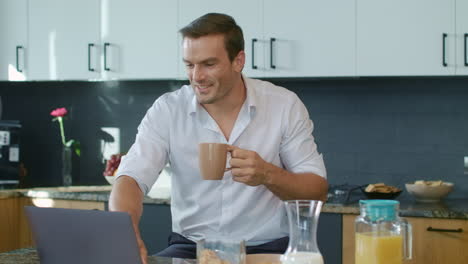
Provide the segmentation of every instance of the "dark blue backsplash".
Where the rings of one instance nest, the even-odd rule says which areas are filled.
[[[315,124],[314,134],[326,161],[329,181],[333,184],[347,183],[356,184],[383,182],[405,188],[403,183],[421,179],[438,179],[455,182],[455,190],[450,197],[468,197],[468,175],[463,175],[463,157],[468,155],[468,78],[425,77],[421,78],[371,78],[349,79],[285,80],[272,80],[276,84],[296,92],[306,105]],[[2,119],[18,120],[22,121],[22,148],[21,159],[28,171],[26,186],[55,186],[61,184],[60,171],[60,137],[57,123],[51,121],[50,111],[58,107],[67,107],[71,112],[65,123],[66,136],[82,142],[82,157],[74,161],[74,185],[90,185],[107,183],[101,174],[104,168],[100,151],[102,139],[109,140],[107,135],[101,131],[101,127],[120,127],[121,151],[127,150],[133,142],[139,122],[156,98],[164,93],[178,88],[184,82],[160,81],[112,81],[108,82],[0,82],[0,94],[3,105]]]

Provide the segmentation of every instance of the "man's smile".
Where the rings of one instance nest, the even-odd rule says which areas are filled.
[[[196,89],[201,93],[206,93],[210,90],[208,89],[213,85],[195,85]]]

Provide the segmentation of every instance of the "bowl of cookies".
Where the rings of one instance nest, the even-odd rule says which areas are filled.
[[[450,193],[453,189],[453,183],[445,182],[441,180],[429,181],[422,180],[418,180],[413,183],[408,183],[405,185],[406,189],[410,194],[414,196],[417,201],[424,202],[435,202],[439,201]]]
[[[361,186],[361,190],[365,195],[368,199],[394,199],[401,194],[402,190],[400,188],[393,186],[387,185],[384,183],[377,183],[373,184],[368,184],[365,188]]]

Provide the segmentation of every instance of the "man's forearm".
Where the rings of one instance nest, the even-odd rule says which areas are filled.
[[[142,263],[147,264],[147,251],[143,241],[138,227],[141,216],[143,212],[143,194],[138,185],[136,181],[132,178],[128,176],[122,176],[117,179],[113,186],[109,201],[109,211],[117,211],[126,212],[130,214],[132,221],[142,261]]]
[[[120,211],[129,213],[132,218],[133,224],[137,227],[143,211],[143,207],[142,203],[143,199],[143,194],[140,189],[136,181],[128,176],[122,176],[117,179],[113,186],[109,201],[109,211]]]
[[[266,182],[264,184],[267,188],[282,200],[297,200],[301,199],[312,200],[319,200],[326,201],[328,189],[328,184],[326,179],[318,175],[311,173],[291,173],[268,162],[265,169],[265,178]]]

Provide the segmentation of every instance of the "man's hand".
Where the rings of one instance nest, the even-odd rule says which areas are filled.
[[[147,260],[148,254],[147,255],[147,250],[143,241],[140,236],[139,232],[136,232],[137,238],[137,242],[139,249],[142,263],[144,264],[148,264]]]
[[[270,164],[265,161],[259,156],[257,152],[243,149],[233,146],[228,146],[228,150],[231,154],[230,164],[233,177],[233,180],[239,182],[252,186],[257,186],[268,182],[268,168]]]
[[[312,200],[321,200],[326,201],[326,197],[328,188],[328,184],[325,178],[311,172],[297,173],[292,173],[265,161],[255,151],[251,151],[232,146],[228,146],[228,150],[231,154],[230,165],[234,181],[240,182],[252,186],[264,185],[267,188],[282,200],[297,200],[301,199]]]

